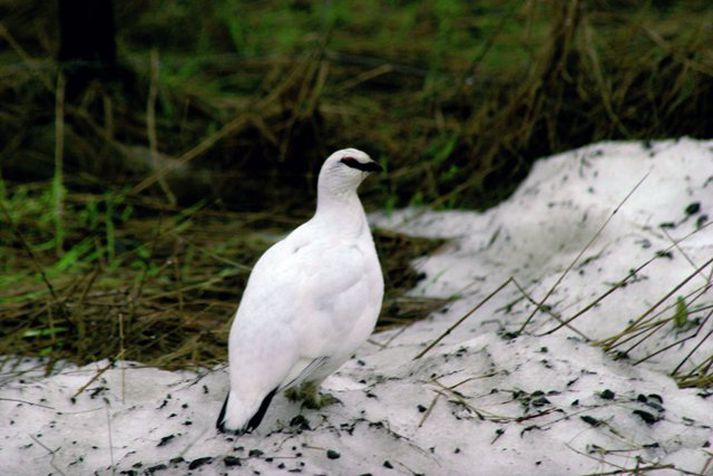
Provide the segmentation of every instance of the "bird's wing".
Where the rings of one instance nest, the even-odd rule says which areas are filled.
[[[308,380],[310,376],[321,368],[329,361],[329,357],[325,356],[321,356],[310,361],[305,367],[303,363],[308,361],[299,361],[293,368],[284,384],[279,388],[282,389],[300,385],[304,382]],[[292,377],[293,374],[297,376]]]
[[[286,239],[270,248],[255,265],[248,282],[231,333],[231,368],[258,387],[269,389],[304,374],[312,360],[338,353],[345,344],[344,340],[364,310],[368,286],[363,253],[355,246],[318,240],[302,241]]]

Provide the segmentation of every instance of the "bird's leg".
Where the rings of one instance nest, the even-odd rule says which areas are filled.
[[[337,403],[342,403],[335,397],[328,393],[321,393],[318,391],[319,387],[319,383],[315,382],[304,382],[301,386],[288,389],[285,392],[285,396],[292,401],[302,400],[302,406],[311,409],[318,409]]]

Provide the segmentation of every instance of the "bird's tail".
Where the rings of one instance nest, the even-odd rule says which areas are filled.
[[[263,419],[270,404],[278,389],[277,387],[264,397],[256,411],[253,405],[248,405],[235,396],[235,392],[230,391],[227,395],[216,422],[216,426],[219,431],[240,434],[252,431],[257,428]]]

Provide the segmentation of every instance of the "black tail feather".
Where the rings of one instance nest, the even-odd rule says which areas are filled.
[[[221,432],[226,432],[225,428],[224,427],[224,420],[227,406],[228,400],[230,393],[228,392],[219,414],[216,424],[217,429]]]
[[[243,431],[237,429],[234,433],[239,435],[244,432],[250,432],[257,428],[263,419],[273,398],[277,392],[279,387],[276,387],[264,398],[257,412],[251,418]],[[230,393],[227,394],[216,422],[216,428],[221,432],[225,433],[230,432],[225,429],[225,416],[227,408],[227,405]]]
[[[278,389],[278,387],[276,387],[264,398],[258,410],[249,421],[245,431],[250,432],[257,428],[263,419],[270,404]]]

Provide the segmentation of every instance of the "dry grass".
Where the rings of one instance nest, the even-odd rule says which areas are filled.
[[[225,361],[228,328],[253,263],[268,246],[302,219],[284,218],[268,213],[249,213],[219,212],[201,207],[186,210],[167,207],[152,208],[152,203],[124,196],[99,207],[88,203],[102,203],[104,196],[69,193],[66,199],[67,218],[77,218],[76,209],[87,207],[102,210],[86,220],[96,222],[96,228],[88,234],[86,222],[67,223],[65,238],[68,248],[58,262],[52,249],[38,250],[43,237],[36,226],[42,215],[5,210],[9,225],[2,233],[2,254],[25,248],[24,256],[15,254],[11,267],[28,270],[6,278],[0,322],[0,354],[42,355],[84,363],[104,358],[134,360],[166,368],[212,366]],[[410,238],[393,233],[377,232],[375,238],[383,262],[388,290],[378,328],[401,325],[423,317],[443,301],[407,298],[404,293],[415,285],[419,277],[409,266],[409,261],[439,245],[437,241]],[[51,235],[52,227],[47,226],[46,233]]]

